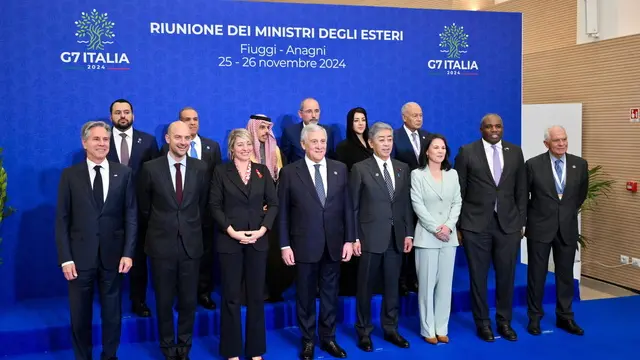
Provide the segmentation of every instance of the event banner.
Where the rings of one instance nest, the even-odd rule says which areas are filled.
[[[346,113],[357,105],[367,109],[369,123],[384,121],[396,128],[402,126],[401,106],[412,100],[422,105],[425,130],[447,136],[453,157],[460,145],[478,139],[480,118],[491,111],[505,118],[505,139],[520,144],[522,44],[522,15],[509,13],[201,0],[84,1],[80,0],[50,1],[21,0],[3,3],[1,28],[3,41],[1,111],[4,119],[0,139],[10,180],[9,195],[21,212],[3,227],[4,251],[18,255],[5,259],[5,269],[0,274],[2,284],[17,281],[12,271],[28,277],[33,286],[16,287],[17,297],[61,295],[67,290],[57,267],[53,234],[57,184],[61,170],[83,157],[79,131],[84,121],[109,118],[109,103],[123,97],[133,103],[136,128],[154,134],[161,144],[166,124],[177,119],[180,107],[193,106],[199,113],[201,134],[219,142],[226,155],[226,136],[232,128],[245,127],[251,114],[264,113],[275,121],[274,131],[279,138],[283,127],[300,121],[297,112],[303,98],[316,97],[321,107],[320,123],[332,126],[341,140],[345,137]],[[28,242],[43,250],[36,255],[24,248]]]

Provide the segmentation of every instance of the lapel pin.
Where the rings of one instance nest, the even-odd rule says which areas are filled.
[[[117,177],[118,175],[119,174],[114,174],[114,177]]]
[[[574,165],[571,167],[575,169],[577,167]]]
[[[509,147],[503,148],[505,149],[505,151],[509,151]]]
[[[378,177],[379,175],[379,173],[376,173],[375,176]]]
[[[207,146],[206,149],[209,150],[210,150],[210,146]]]
[[[141,138],[138,138],[137,141],[138,144],[141,144],[142,140]]]
[[[337,171],[334,171],[334,175],[338,175]]]
[[[422,136],[422,139],[425,139],[425,136]]]

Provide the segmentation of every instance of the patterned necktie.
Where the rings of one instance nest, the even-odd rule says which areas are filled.
[[[129,151],[126,140],[127,134],[123,133],[120,133],[121,138],[122,136],[120,147],[121,160],[121,164],[126,165],[130,164],[129,163],[130,156]]]
[[[562,180],[563,172],[563,161],[558,159],[556,160],[555,161],[555,170],[558,177],[558,180],[562,182],[559,185],[557,181],[556,182],[556,189],[558,194],[563,194],[564,189],[565,185],[564,181]]]
[[[198,159],[198,155],[195,147],[196,143],[195,141],[191,141],[191,144],[190,157]]]
[[[176,199],[179,205],[182,203],[183,197],[183,184],[182,186],[183,179],[182,181],[181,164],[179,163],[173,164],[176,168]]]
[[[383,174],[384,178],[389,194],[391,200],[393,200],[394,196],[394,190],[392,181],[387,166],[387,165],[386,161],[383,165]]]
[[[416,156],[416,158],[419,158],[420,152],[420,145],[417,132],[413,132],[412,135],[412,139],[414,147],[414,152]]]
[[[315,170],[315,187],[320,201],[323,207],[324,207],[326,199],[324,187],[322,179],[320,172],[320,164],[314,164]]]
[[[93,182],[93,195],[96,203],[101,211],[104,204],[104,196],[103,183],[101,175],[101,166],[97,164],[94,168],[95,172],[96,170],[96,175]]]
[[[493,174],[494,180],[496,185],[498,185],[500,181],[502,170],[499,153],[500,150],[499,150],[495,144],[491,146],[493,149]]]

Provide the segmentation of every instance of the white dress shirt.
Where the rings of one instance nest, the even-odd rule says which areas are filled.
[[[180,161],[179,162],[174,159],[171,155],[170,153],[167,153],[168,162],[174,191],[176,190],[176,175],[177,173],[175,165],[176,163],[180,163],[181,165],[182,185],[183,190],[186,182],[186,156]]]
[[[486,157],[489,165],[489,169],[493,175],[493,151],[492,144],[483,139],[482,140],[485,151]],[[502,144],[501,140],[495,144],[498,151],[501,164],[500,163],[500,168],[504,170],[504,161],[502,149]]]
[[[392,163],[391,158],[390,158],[385,161],[384,161],[376,155],[375,154],[373,155],[375,160],[378,165],[380,172],[380,176],[382,176],[383,181],[384,179],[384,165],[386,162],[387,166],[387,170],[391,179],[394,191],[396,186],[395,183],[394,171]]]
[[[305,163],[310,173],[311,178],[315,187],[315,165],[320,163],[320,172],[323,184],[324,194],[325,192],[325,199],[327,195],[327,171],[326,158],[323,158],[320,162],[316,163],[314,162],[305,155]]]
[[[195,149],[197,153],[197,158],[201,160],[202,158],[202,144],[201,139],[196,133],[196,135],[192,140],[192,142],[195,142]],[[189,145],[189,149],[187,152],[187,156],[191,156],[191,141]]]
[[[126,135],[125,140],[126,144],[128,148],[129,157],[131,157],[132,152],[133,134],[133,127],[130,127],[124,132],[114,127],[113,130],[113,135],[114,143],[116,150],[118,158],[122,164],[121,151],[121,142],[124,140],[120,134],[124,133]]]
[[[96,173],[95,166],[99,165],[102,167],[100,170],[103,186],[103,201],[106,202],[109,186],[109,163],[106,159],[101,162],[103,163],[98,164],[88,159],[86,161],[90,178],[90,185],[93,191],[94,181],[96,177]],[[62,267],[69,264],[73,264],[73,261],[67,261],[69,262],[62,263],[61,266]]]

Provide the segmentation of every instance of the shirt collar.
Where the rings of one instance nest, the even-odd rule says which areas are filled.
[[[197,133],[194,138],[192,140],[196,145],[200,145],[201,143],[201,139]]]
[[[323,158],[320,162],[316,163],[314,162],[305,155],[305,157],[304,157],[306,165],[311,168],[312,166],[313,168],[315,164],[320,164],[322,168],[323,167],[326,167],[326,157],[323,157]]]
[[[94,171],[95,166],[99,165],[100,166],[105,170],[108,171],[109,169],[109,163],[106,159],[101,162],[103,163],[98,164],[92,161],[87,158],[86,160],[88,168],[90,171]]]
[[[116,140],[121,139],[121,138],[120,134],[123,133],[127,135],[127,139],[132,139],[133,137],[133,128],[132,126],[127,129],[128,130],[122,131],[114,127],[115,131],[114,137]]]
[[[390,158],[385,161],[383,160],[374,153],[374,158],[379,167],[383,167],[383,164],[386,163],[388,164],[388,167],[390,167],[392,166],[391,159],[392,158]]]
[[[558,158],[555,156],[550,152],[549,151],[550,158],[552,162],[555,162],[555,160],[560,160],[564,163],[562,164],[566,164],[566,153],[564,154],[559,158]]]
[[[182,165],[186,168],[187,158],[187,156],[183,157],[183,159],[179,162],[176,161],[170,154],[171,153],[167,153],[168,162],[170,166],[170,167],[174,167],[176,163],[180,163]]]
[[[492,148],[493,144],[491,144],[484,139],[482,139],[483,145],[485,149],[489,149]],[[501,150],[502,148],[502,139],[495,144],[497,149]]]

